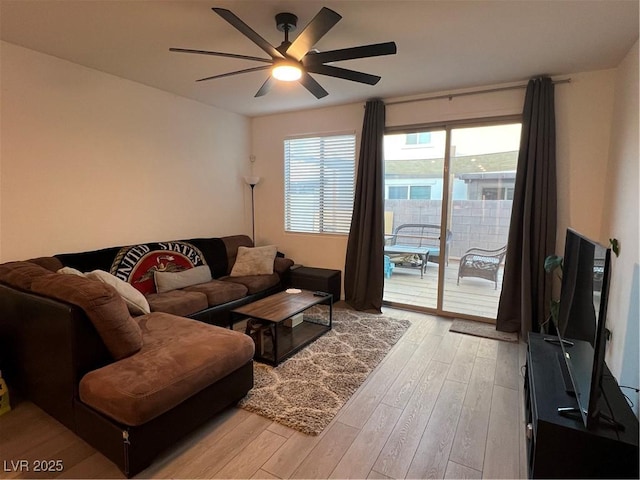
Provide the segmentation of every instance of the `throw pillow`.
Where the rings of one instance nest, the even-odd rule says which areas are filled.
[[[81,271],[71,267],[64,267],[59,269],[56,273],[63,274],[77,275],[78,276],[84,277],[84,275]]]
[[[154,276],[157,292],[162,293],[194,285],[208,282],[212,280],[211,270],[208,265],[203,265],[178,272],[165,272],[155,271]]]
[[[256,275],[268,275],[273,274],[273,268],[277,250],[275,244],[261,247],[238,247],[238,254],[234,265],[230,274],[231,277],[236,277]]]
[[[111,286],[121,295],[125,302],[129,311],[133,315],[141,315],[150,313],[150,308],[147,300],[144,295],[128,283],[103,270],[95,270],[85,274],[86,278],[102,282]]]

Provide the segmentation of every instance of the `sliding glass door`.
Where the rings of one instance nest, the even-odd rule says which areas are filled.
[[[385,282],[384,299],[397,304],[436,309],[438,296],[438,273],[440,265],[427,256],[430,247],[435,247],[439,242],[443,200],[443,175],[446,140],[446,130],[433,130],[385,135],[384,143],[385,163]]]
[[[520,135],[520,123],[501,123],[461,125],[434,129],[418,129],[391,133],[385,136],[385,280],[384,301],[389,304],[466,318],[495,319],[501,287],[506,245],[508,234]]]

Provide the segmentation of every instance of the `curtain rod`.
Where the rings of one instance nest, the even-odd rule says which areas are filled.
[[[486,93],[491,93],[526,88],[528,84],[519,84],[521,85],[516,85],[479,90],[465,92],[445,94],[434,96],[388,102],[384,102],[386,106],[401,104],[442,99],[447,99],[451,100],[455,97],[474,95]],[[560,84],[571,83],[571,78],[552,81],[553,85]]]

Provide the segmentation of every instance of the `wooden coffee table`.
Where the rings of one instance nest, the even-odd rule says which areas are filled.
[[[288,293],[284,291],[232,310],[232,324],[243,318],[249,318],[248,323],[252,338],[256,344],[254,359],[275,366],[332,329],[333,297],[329,292],[324,296],[318,296],[310,291],[303,290],[299,293]],[[329,315],[328,324],[306,317],[302,323],[294,327],[288,327],[284,325],[285,320],[305,311],[316,304],[329,304]]]

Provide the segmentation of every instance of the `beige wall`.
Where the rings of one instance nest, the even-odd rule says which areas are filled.
[[[487,117],[495,117],[521,114],[525,90],[521,88],[490,93],[467,95],[423,101],[403,103],[406,99],[411,101],[411,97],[400,99],[390,99],[386,111],[386,122],[388,127],[437,123],[460,120],[479,119]],[[436,93],[432,95],[425,95],[420,97],[430,97],[441,96]],[[493,88],[489,86],[475,90],[485,90]],[[462,93],[469,92],[469,90],[460,90],[455,93]],[[501,87],[510,85],[501,85]]]
[[[290,136],[298,136],[310,134],[357,133],[356,143],[359,144],[363,110],[362,103],[343,106],[285,114],[260,117],[252,119],[252,152],[255,157],[254,172],[263,178],[255,190],[256,200],[256,244],[276,244],[278,248],[299,263],[306,265],[343,270],[347,235],[324,235],[284,233],[284,187],[283,140]]]
[[[250,208],[248,189],[240,180],[248,166],[249,122],[247,118],[14,45],[2,42],[1,59],[2,112],[0,138],[0,260],[5,261],[42,255],[148,241],[250,232]]]
[[[600,234],[609,150],[616,70],[606,70],[571,75],[571,84],[556,86],[556,119],[558,198],[558,219],[557,250],[561,255],[564,249],[566,227],[571,227],[591,238],[597,239]]]
[[[621,384],[639,386],[639,338],[640,308],[639,304],[640,288],[639,274],[640,258],[639,217],[639,162],[639,117],[638,113],[639,97],[639,51],[637,42],[617,69],[615,80],[615,96],[609,153],[610,161],[608,166],[606,187],[604,194],[602,225],[599,237],[601,242],[606,246],[609,238],[616,237],[620,243],[620,256],[612,258],[612,270],[607,327],[613,332],[607,353],[607,363]],[[639,397],[635,395],[636,413]],[[624,391],[630,396],[632,391]]]

